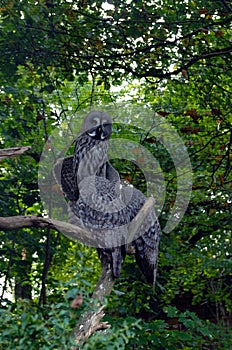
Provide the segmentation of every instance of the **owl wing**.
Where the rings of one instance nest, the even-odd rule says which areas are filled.
[[[135,251],[135,256],[137,264],[149,283],[155,285],[157,265],[158,248],[161,231],[160,228],[159,223],[154,211],[152,210],[145,218],[137,233],[133,242],[129,244],[128,249],[132,248],[132,251]],[[123,186],[121,190],[121,196],[124,201],[128,200],[127,211],[127,215],[129,215],[130,221],[134,219],[145,202],[146,198],[142,192],[134,188],[128,187]]]
[[[53,173],[55,178],[61,189],[70,201],[74,201],[78,200],[79,196],[79,193],[74,174],[73,169],[73,156],[69,156],[69,157],[58,159],[53,168]]]
[[[108,161],[106,164],[106,177],[109,181],[113,183],[120,182],[120,177],[118,172],[113,167]]]
[[[113,167],[110,163],[109,161],[106,161],[99,169],[97,173],[96,172],[96,176],[100,176],[105,178],[111,182],[113,184],[120,183],[120,177],[118,172]]]
[[[158,256],[158,248],[161,231],[157,218],[156,217],[150,227],[143,231],[143,225],[140,229],[139,237],[131,244],[135,249],[135,257],[138,265],[140,269],[146,278],[147,281],[155,286],[157,268]]]

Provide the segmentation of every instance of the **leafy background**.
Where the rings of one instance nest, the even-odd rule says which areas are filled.
[[[0,148],[29,145],[32,149],[22,156],[0,161],[0,200],[1,216],[26,215],[45,215],[38,188],[38,169],[41,153],[52,131],[62,123],[68,127],[70,119],[82,109],[98,106],[104,110],[105,105],[123,103],[146,106],[173,125],[186,145],[191,161],[194,179],[191,200],[184,217],[176,229],[170,233],[163,233],[160,246],[158,277],[155,294],[145,282],[131,256],[126,259],[121,276],[108,300],[106,317],[113,327],[107,334],[97,333],[89,339],[84,349],[231,349],[232,296],[231,292],[232,272],[231,223],[231,146],[232,142],[231,111],[232,106],[231,93],[231,29],[232,9],[229,1],[125,1],[78,1],[50,0],[30,1],[2,0],[0,6],[0,121]],[[0,349],[70,349],[71,332],[76,320],[89,306],[91,295],[101,269],[95,250],[75,242],[52,230],[35,228],[0,232],[1,328]],[[123,125],[115,125],[113,136],[131,138],[149,149],[159,162],[164,174],[167,188],[164,208],[160,218],[161,225],[164,226],[176,196],[176,176],[174,166],[167,152],[153,136]],[[114,164],[123,178],[142,190],[146,190],[141,171],[131,163],[115,160]],[[83,304],[75,311],[70,306],[71,300],[82,292]]]

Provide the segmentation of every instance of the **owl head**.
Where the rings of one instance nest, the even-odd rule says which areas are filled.
[[[96,111],[91,111],[85,118],[82,125],[80,133],[83,134],[83,133],[87,133],[91,138],[104,141],[109,139],[112,131],[112,121],[108,114],[104,112]]]

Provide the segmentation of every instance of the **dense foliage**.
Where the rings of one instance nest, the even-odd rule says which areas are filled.
[[[104,109],[133,106],[156,112],[157,118],[162,118],[174,127],[187,149],[192,164],[193,182],[190,202],[184,217],[172,232],[163,232],[160,247],[158,279],[155,292],[145,283],[131,256],[126,260],[121,276],[108,300],[107,317],[113,328],[106,336],[96,332],[84,349],[229,349],[231,345],[232,301],[231,287],[232,279],[231,194],[232,101],[231,96],[232,9],[229,1],[126,1],[74,1],[56,0],[26,1],[7,0],[0,3],[0,148],[28,145],[32,148],[22,156],[3,160],[0,164],[0,200],[1,216],[28,215],[45,215],[38,187],[38,170],[42,151],[50,148],[50,134],[58,127],[68,128],[73,115],[77,119],[82,109],[99,108]],[[100,265],[95,250],[85,246],[49,229],[26,229],[14,231],[0,231],[0,253],[1,349],[70,349],[70,333],[76,319],[89,305],[90,297],[100,272]],[[163,143],[151,131],[118,122],[114,126],[113,138],[125,138],[145,147],[157,159],[165,179],[165,196],[160,221],[164,229],[177,192],[178,179],[173,161]],[[131,162],[116,159],[112,162],[125,180],[146,191],[145,179],[141,170]],[[83,305],[75,311],[69,307],[71,300],[79,293],[83,294]],[[52,192],[58,191],[55,185]]]

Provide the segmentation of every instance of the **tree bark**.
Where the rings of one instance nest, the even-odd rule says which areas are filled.
[[[6,158],[11,158],[22,154],[31,148],[30,146],[17,146],[19,147],[14,147],[10,148],[0,149],[0,160],[2,160]]]
[[[104,304],[104,297],[110,294],[113,288],[116,279],[113,278],[111,270],[107,267],[103,265],[102,271],[95,289],[92,296],[93,301],[90,305],[90,310],[82,315],[82,316],[76,325],[73,332],[74,336],[74,341],[76,345],[71,348],[71,350],[79,350],[79,346],[83,345],[91,335],[95,332],[99,330],[107,330],[112,326],[107,322],[102,322],[102,318],[105,316],[104,309],[105,305]]]

